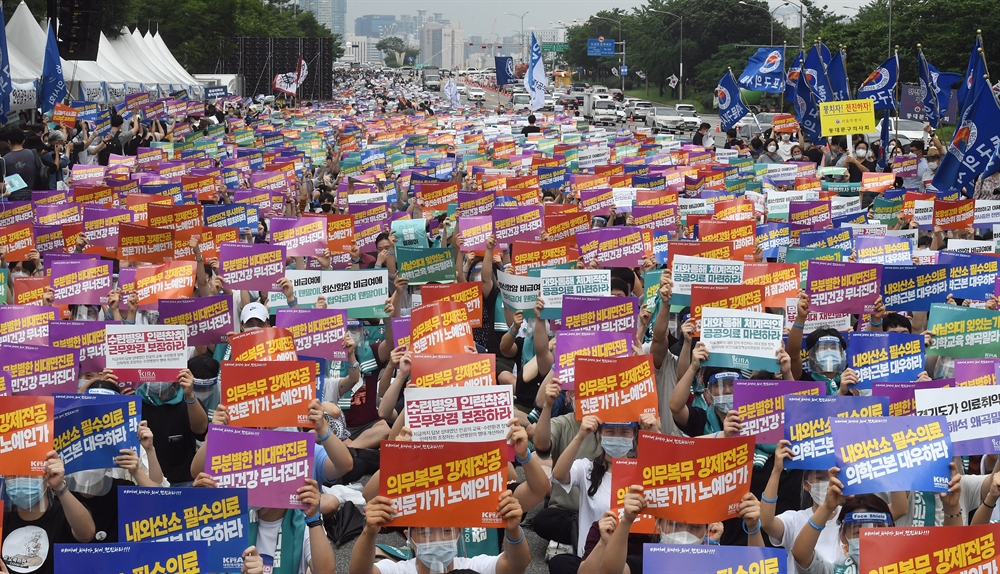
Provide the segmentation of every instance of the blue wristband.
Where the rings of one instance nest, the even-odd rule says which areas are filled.
[[[197,396],[195,399],[189,402],[186,398],[183,399],[185,404],[189,404],[190,405],[195,403],[196,401],[197,403]]]
[[[762,494],[761,499],[762,502],[767,503],[774,504],[778,501],[777,497],[773,498],[769,498]]]
[[[793,327],[798,327],[799,329],[804,330],[804,324],[798,324],[797,322],[793,322]]]
[[[306,516],[305,524],[308,526],[319,524],[323,522],[322,514],[318,512],[315,518],[310,519]]]
[[[324,437],[318,440],[321,444],[330,438],[332,433],[332,429],[328,426],[328,432],[325,437]]]
[[[531,459],[532,455],[532,453],[529,449],[527,458],[524,461],[520,460],[515,451],[515,461],[519,464],[524,465],[528,463]]]
[[[524,533],[523,528],[519,528],[521,536],[520,537],[517,541],[513,541],[509,539],[505,531],[505,540],[508,544],[513,545],[517,545],[523,542],[524,538]]]
[[[810,517],[808,521],[808,523],[811,527],[820,532],[824,530],[825,526],[820,526],[814,523],[811,517]]]
[[[755,530],[751,531],[753,532],[747,530],[746,524],[744,521],[742,527],[745,533],[746,533],[750,536],[754,535],[760,532],[761,527],[761,523],[762,524],[760,519],[758,519],[758,522]]]

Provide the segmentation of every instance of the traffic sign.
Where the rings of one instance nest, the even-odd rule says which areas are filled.
[[[624,76],[628,75],[628,66],[623,64],[624,65],[621,65],[619,69],[622,76]]]
[[[601,57],[614,56],[615,48],[615,44],[614,40],[606,40],[602,37],[597,38],[588,38],[587,55]]]
[[[554,43],[548,42],[541,44],[541,49],[543,52],[556,53],[565,53],[568,49],[568,43]]]

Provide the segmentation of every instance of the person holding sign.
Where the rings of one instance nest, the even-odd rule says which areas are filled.
[[[827,396],[857,394],[859,393],[852,387],[858,383],[857,373],[849,368],[845,368],[847,364],[846,348],[847,344],[843,336],[835,329],[827,327],[814,330],[805,340],[808,356],[808,361],[804,365],[800,354],[802,342],[805,320],[809,313],[810,302],[808,293],[801,291],[799,295],[796,318],[789,333],[786,349],[791,361],[791,372],[795,380],[813,380],[827,383]]]
[[[194,479],[190,472],[190,465],[197,451],[196,441],[203,441],[208,427],[207,412],[194,393],[194,377],[189,369],[182,369],[174,382],[155,382],[143,383],[135,392],[143,399],[142,413],[154,435],[154,445],[159,455],[164,475],[173,487],[190,486]]]
[[[739,433],[741,418],[733,408],[733,381],[743,378],[740,372],[724,368],[701,367],[702,363],[708,359],[709,353],[704,343],[698,342],[692,352],[689,368],[674,389],[670,402],[670,407],[673,418],[679,429],[689,436],[724,436],[729,437]],[[695,404],[688,406],[687,402],[692,393],[692,384],[697,377],[699,383],[695,391]],[[703,402],[704,408],[697,406],[699,397]]]

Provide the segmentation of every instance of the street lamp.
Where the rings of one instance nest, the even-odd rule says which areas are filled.
[[[739,0],[738,4],[754,8],[760,9],[769,13],[770,17],[770,45],[774,46],[773,33],[774,13],[779,9],[785,6],[789,5],[789,3],[785,2],[781,5],[770,11],[765,8],[761,6],[749,3],[743,0]]]
[[[683,16],[675,14],[671,12],[649,8],[648,10],[652,12],[669,15],[679,19],[680,21],[680,65],[679,67],[680,73],[679,84],[680,82],[679,100],[683,99],[684,76],[683,75]]]
[[[525,38],[524,37],[524,29],[523,20],[527,13],[530,13],[526,10],[521,16],[511,13],[504,13],[507,15],[520,18],[521,22],[521,31],[520,35],[522,50],[522,62],[527,62],[527,59],[524,53]]]
[[[625,44],[622,40],[622,25],[621,20],[617,20],[610,18],[597,16],[593,16],[593,18],[609,21],[617,24],[619,31],[619,45],[620,43],[622,48],[621,57],[621,65],[625,67]],[[624,98],[625,84],[625,75],[619,71],[622,84],[622,92]]]
[[[799,3],[792,0],[785,0],[784,4],[790,4],[799,7],[800,25],[800,48],[804,50],[804,9],[803,5]]]

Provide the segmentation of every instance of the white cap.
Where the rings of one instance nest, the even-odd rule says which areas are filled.
[[[246,324],[251,319],[257,319],[266,323],[269,318],[269,314],[267,308],[259,302],[254,302],[243,307],[240,316],[240,320],[241,324]]]

